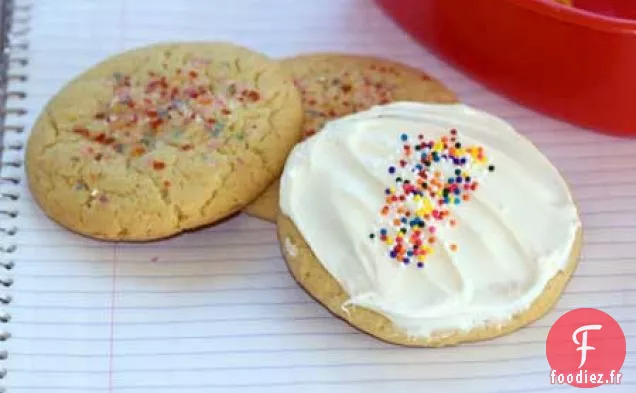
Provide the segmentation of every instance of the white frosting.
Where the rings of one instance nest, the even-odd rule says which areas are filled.
[[[442,105],[401,102],[378,107],[328,123],[321,132],[296,146],[288,159],[281,181],[281,209],[293,222],[324,267],[339,282],[350,298],[348,304],[361,306],[381,313],[412,336],[443,335],[455,330],[467,330],[486,323],[504,323],[514,315],[527,309],[542,292],[547,282],[567,265],[580,223],[576,209],[565,183],[557,171],[537,149],[503,120],[464,105]],[[368,237],[381,223],[380,209],[385,203],[384,189],[396,183],[386,169],[395,163],[402,147],[400,136],[405,133],[413,141],[421,133],[428,139],[436,139],[452,128],[457,128],[462,143],[483,146],[489,159],[497,167],[493,173],[478,172],[475,176],[486,174],[470,201],[448,207],[457,222],[456,227],[438,226],[436,251],[426,259],[424,268],[400,263],[389,257],[386,244]],[[448,246],[454,243],[459,247],[453,253]]]

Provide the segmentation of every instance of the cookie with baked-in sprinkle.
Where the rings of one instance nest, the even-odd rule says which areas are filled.
[[[407,65],[380,58],[340,54],[309,54],[282,60],[282,65],[289,71],[302,95],[305,118],[303,128],[303,138],[308,137],[318,132],[326,121],[369,108],[375,105],[404,100],[438,103],[451,103],[456,102],[455,94],[425,73]],[[278,196],[280,184],[277,179],[266,191],[243,210],[249,214],[274,222],[278,212]]]
[[[299,140],[302,117],[301,98],[291,79],[278,63],[249,49],[226,43],[176,43],[153,45],[116,55],[91,68],[73,80],[50,101],[34,125],[27,145],[26,168],[29,185],[35,200],[52,219],[69,229],[91,237],[110,240],[147,240],[161,238],[217,221],[239,210],[256,197],[280,172],[289,149]]]

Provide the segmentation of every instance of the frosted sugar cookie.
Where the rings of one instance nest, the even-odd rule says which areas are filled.
[[[358,111],[367,109],[372,106],[398,100],[444,103],[456,102],[455,94],[423,72],[402,64],[378,58],[337,54],[312,54],[287,59],[282,61],[283,66],[291,73],[302,95],[305,115],[303,136],[308,137],[319,131],[325,122]],[[278,195],[280,185],[278,179],[257,199],[245,209],[246,213],[274,222],[278,212]]]
[[[440,105],[402,102],[381,106],[328,123],[320,133],[297,145],[288,158],[282,178],[278,232],[284,256],[292,275],[305,290],[336,315],[361,330],[388,342],[417,346],[441,346],[496,337],[519,328],[544,315],[554,305],[576,266],[580,242],[581,225],[576,207],[564,180],[547,159],[528,141],[503,120],[464,105]]]
[[[288,151],[299,140],[302,115],[300,95],[291,80],[276,62],[245,48],[225,43],[180,43],[155,45],[119,54],[95,66],[72,81],[51,100],[33,127],[26,153],[26,167],[30,189],[36,201],[51,218],[67,228],[88,236],[110,240],[146,240],[164,237],[216,221],[239,210],[256,197],[280,172]]]

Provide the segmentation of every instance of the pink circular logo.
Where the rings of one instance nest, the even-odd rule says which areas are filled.
[[[624,334],[620,326],[610,315],[597,309],[589,308],[581,308],[567,312],[556,321],[549,332],[546,343],[546,355],[551,368],[550,377],[550,384],[568,384],[575,387],[586,388],[596,387],[605,384],[620,384],[622,375],[620,371],[626,356],[626,342]]]

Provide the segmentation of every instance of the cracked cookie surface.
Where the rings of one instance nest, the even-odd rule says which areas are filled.
[[[282,60],[282,65],[292,76],[296,85],[301,92],[304,113],[303,138],[308,137],[318,132],[327,121],[352,113],[367,109],[375,105],[385,104],[394,101],[417,101],[437,103],[456,103],[456,96],[444,86],[423,72],[406,65],[383,59],[370,57],[332,53],[304,55]],[[280,184],[277,178],[259,197],[244,209],[245,213],[273,222],[277,220],[279,198],[278,194]]]
[[[217,221],[239,210],[256,197],[280,173],[288,151],[300,139],[302,116],[300,95],[282,67],[264,56],[242,47],[224,43],[176,43],[155,45],[126,52],[105,60],[74,79],[49,102],[33,127],[26,150],[26,170],[30,189],[40,207],[56,222],[76,232],[99,239],[140,241],[165,237]]]

